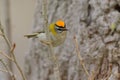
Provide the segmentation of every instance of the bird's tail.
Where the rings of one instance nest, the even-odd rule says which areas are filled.
[[[45,32],[43,31],[39,31],[41,32],[37,32],[32,34],[25,35],[23,36],[29,38],[33,38],[37,37],[38,34],[43,33]]]
[[[24,35],[24,37],[31,38],[35,37],[39,34],[37,33],[32,34]]]

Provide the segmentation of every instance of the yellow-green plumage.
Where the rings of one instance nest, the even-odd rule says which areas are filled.
[[[50,33],[51,31],[53,35],[56,35],[57,33],[55,30],[55,24],[53,22],[52,25],[51,23],[49,27]]]
[[[51,24],[50,24],[49,28],[50,32],[50,36],[51,38],[52,44],[54,47],[58,46],[64,42],[66,38],[66,31],[60,32],[62,33],[57,33],[57,31],[55,29],[55,24],[53,23]]]

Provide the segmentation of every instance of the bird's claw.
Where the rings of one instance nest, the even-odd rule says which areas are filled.
[[[48,41],[40,40],[40,42],[47,45],[51,45],[52,42]]]

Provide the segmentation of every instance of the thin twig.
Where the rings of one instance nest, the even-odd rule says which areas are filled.
[[[11,61],[15,61],[13,59],[6,54],[2,52],[0,52],[1,56],[2,55]]]
[[[74,36],[74,41],[76,49],[77,55],[83,68],[85,72],[88,77],[90,76],[86,68],[82,58],[80,54],[80,52],[78,46],[78,42],[76,38],[76,36]]]
[[[24,75],[22,70],[20,66],[17,61],[13,51],[14,51],[15,47],[13,44],[13,50],[11,50],[12,56],[15,64],[22,77],[24,79],[22,80],[26,80],[26,79],[25,75]]]
[[[3,69],[0,69],[1,72],[5,72],[8,73],[8,71]]]
[[[14,52],[15,48],[16,48],[16,44],[14,43],[10,51],[10,52]]]
[[[11,44],[9,40],[5,34],[4,29],[3,30],[2,25],[0,21],[0,29],[2,33],[2,35],[6,42],[9,48],[11,47]]]
[[[13,49],[9,52],[11,53],[11,57],[13,58],[13,61],[15,64],[23,79],[24,80],[26,80],[25,75],[24,75],[22,70],[18,63],[14,54],[15,45],[12,46],[11,43],[6,35],[5,36],[4,29],[2,27],[1,22],[0,24],[0,29],[2,33],[3,37],[5,40],[9,48],[9,49]],[[8,56],[7,55],[7,57],[8,57]],[[9,59],[10,59],[10,58],[9,57]]]
[[[107,78],[106,76],[105,80],[109,80],[110,75],[111,77],[112,71],[112,66],[113,66],[111,62],[109,65],[109,69],[107,74]]]
[[[18,69],[23,79],[23,80],[27,80],[26,79],[25,75],[24,75],[22,70],[17,61],[16,62],[16,58],[13,52],[13,56],[14,62],[16,65],[16,66]]]
[[[15,76],[14,75],[9,69],[6,63],[1,59],[0,60],[1,64],[2,63],[6,70],[2,70],[0,71],[4,71],[8,73],[9,73],[12,79],[12,80],[16,80]]]
[[[100,66],[96,65],[98,66],[92,71],[90,78],[89,76],[90,80],[95,80],[97,75],[99,72]]]
[[[59,64],[58,64],[56,56],[55,56],[52,44],[50,42],[49,48],[50,54],[51,54],[53,58],[52,59],[55,66],[54,67],[54,71],[55,73],[54,72],[55,78],[55,80],[61,80],[60,75],[59,68]],[[43,0],[43,5],[44,9],[43,13],[44,13],[45,27],[45,31],[48,41],[52,42],[51,41],[51,40],[49,32],[48,23],[47,10],[47,0]]]
[[[97,72],[93,71],[92,71],[91,75],[90,75],[88,80],[95,80],[95,73]]]

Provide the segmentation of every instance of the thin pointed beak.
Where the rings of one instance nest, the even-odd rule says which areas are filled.
[[[64,31],[68,31],[68,29],[64,28],[61,29]]]

